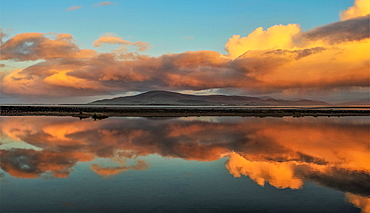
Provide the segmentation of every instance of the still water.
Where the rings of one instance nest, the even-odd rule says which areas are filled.
[[[1,140],[0,151],[1,156],[0,167],[0,212],[7,212],[319,212],[370,212],[370,171],[369,134],[370,122],[369,117],[317,117],[291,118],[195,117],[171,118],[111,118],[95,121],[91,119],[81,120],[69,117],[0,117]]]

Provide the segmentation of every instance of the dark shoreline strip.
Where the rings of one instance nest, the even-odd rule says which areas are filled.
[[[63,106],[1,106],[0,115],[3,116],[75,116],[81,113],[81,112],[90,114],[99,113],[111,117],[171,117],[194,116],[238,116],[271,117],[294,116],[292,117],[313,116],[370,116],[370,110],[335,109],[311,109],[307,108],[285,109],[276,109],[272,108],[268,109],[256,108],[214,108],[210,107],[202,108],[195,108],[178,107],[174,108],[128,107],[85,107]]]

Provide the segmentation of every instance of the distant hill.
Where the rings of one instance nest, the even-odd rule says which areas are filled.
[[[212,95],[195,95],[183,94],[174,92],[162,91],[150,91],[138,95],[99,100],[92,102],[88,104],[102,105],[155,105],[200,106],[223,106],[221,105],[230,106],[289,106],[312,105],[328,105],[327,103],[319,101],[305,100],[306,99],[292,101],[286,100],[279,100],[270,98],[266,99],[259,98],[255,97],[241,96]]]
[[[340,103],[336,105],[370,105],[370,99],[363,99],[359,100],[348,102]]]

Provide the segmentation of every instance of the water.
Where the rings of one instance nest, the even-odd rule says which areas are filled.
[[[0,154],[1,212],[218,212],[369,212],[370,204],[370,177],[369,136],[370,120],[366,117],[315,118],[311,117],[297,118],[191,117],[177,118],[112,118],[96,121],[89,119],[80,120],[72,117],[25,117],[0,117],[1,137]]]

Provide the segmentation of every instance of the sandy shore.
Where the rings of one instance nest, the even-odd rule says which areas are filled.
[[[274,117],[291,116],[295,117],[310,116],[370,116],[370,109],[354,109],[350,108],[346,109],[306,108],[257,108],[217,107],[202,107],[198,108],[194,107],[115,107],[100,107],[78,106],[1,106],[0,112],[1,116],[68,116],[81,117],[83,118],[93,116],[93,115],[105,117],[173,117],[196,116],[242,116],[265,117]]]

